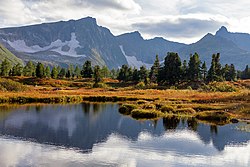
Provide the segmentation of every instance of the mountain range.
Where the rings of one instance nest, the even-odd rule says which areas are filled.
[[[197,52],[200,56],[202,61],[206,61],[209,66],[213,53],[221,53],[221,64],[235,64],[236,68],[243,69],[250,61],[250,34],[242,33],[231,33],[223,26],[213,35],[209,33],[195,43],[187,45],[187,44],[169,41],[161,37],[157,37],[152,39],[144,39],[138,31],[127,33],[117,36],[113,35],[110,30],[104,27],[97,25],[96,19],[88,17],[82,19],[40,24],[20,27],[4,28],[0,28],[0,43],[14,54],[25,62],[31,60],[37,62],[42,62],[49,65],[60,65],[66,67],[70,64],[77,64],[82,65],[84,61],[91,60],[94,65],[107,65],[110,69],[120,67],[125,64],[136,67],[143,65],[149,67],[153,64],[156,53],[162,62],[168,52],[177,52],[183,60],[188,60],[190,54]]]

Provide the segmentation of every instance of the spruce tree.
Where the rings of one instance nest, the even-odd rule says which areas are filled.
[[[17,64],[14,66],[13,65],[12,72],[11,71],[12,75],[13,76],[22,76],[23,74],[23,68],[22,64],[19,63]]]
[[[237,78],[237,73],[235,69],[234,64],[231,64],[230,66],[229,75],[231,76],[230,81],[235,81]]]
[[[201,73],[200,66],[201,62],[198,54],[196,52],[195,54],[190,56],[189,64],[188,69],[188,79],[191,81],[198,81],[200,79]]]
[[[182,64],[180,58],[177,53],[171,52],[169,52],[166,57],[164,63],[164,82],[165,80],[168,84],[173,85],[177,83],[181,80],[181,73],[182,69],[181,68]]]
[[[132,80],[135,82],[139,82],[140,78],[138,69],[136,68],[134,68],[133,71],[133,75]]]
[[[45,69],[45,70],[44,74],[46,78],[50,78],[51,77],[51,73],[50,68],[48,65]]]
[[[226,81],[230,81],[231,80],[230,71],[229,73],[230,69],[230,68],[228,64],[226,64],[222,70],[223,76]]]
[[[182,73],[181,77],[182,75],[182,80],[186,81],[188,78],[188,70],[187,61],[185,60],[183,62],[182,69]]]
[[[148,72],[145,66],[141,66],[139,72],[139,81],[144,82],[146,85],[148,82],[147,80],[148,76]]]
[[[93,71],[91,63],[91,61],[87,60],[83,65],[83,67],[81,73],[81,74],[83,78],[92,78]]]
[[[100,67],[99,65],[96,65],[94,68],[93,76],[95,84],[99,84],[97,83],[101,82],[102,79]]]
[[[250,79],[250,70],[248,65],[246,65],[246,67],[242,73],[242,74],[241,78],[244,79]]]
[[[11,70],[11,66],[10,62],[6,59],[4,59],[1,64],[1,76],[5,76],[3,77],[9,76],[10,70]]]
[[[107,78],[110,76],[110,72],[107,66],[103,66],[100,70],[101,70],[101,73],[102,77]]]
[[[77,66],[76,65],[74,72],[74,77],[79,78],[80,78],[81,74],[81,71],[79,67]]]
[[[159,59],[157,54],[155,60],[155,61],[152,67],[151,68],[149,76],[150,80],[152,83],[156,83],[157,81],[157,80],[159,73],[160,64]]]
[[[113,69],[111,69],[110,73],[110,77],[113,79],[117,79],[117,74],[118,74],[117,70]]]
[[[43,78],[45,76],[44,73],[45,69],[43,64],[39,62],[38,63],[36,67],[36,77],[41,78]]]
[[[24,76],[30,76],[28,77],[35,76],[36,70],[36,68],[33,62],[32,61],[28,61],[23,70]]]
[[[61,68],[61,69],[58,75],[58,78],[62,78],[61,79],[65,78],[66,74],[66,72],[65,68]]]
[[[129,78],[129,68],[125,63],[123,66],[122,64],[121,70],[120,68],[119,73],[117,79],[120,81],[127,82]]]
[[[207,80],[208,82],[215,81],[223,81],[223,70],[221,68],[220,59],[220,55],[218,52],[217,54],[213,54],[212,56],[212,60],[210,68],[208,72]]]
[[[207,74],[207,69],[206,62],[204,61],[201,68],[201,74],[203,82],[207,81],[206,80]]]
[[[51,77],[54,79],[57,79],[58,75],[58,68],[54,66],[52,69],[51,73]]]

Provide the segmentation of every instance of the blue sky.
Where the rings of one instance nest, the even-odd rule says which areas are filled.
[[[169,40],[188,43],[195,42],[207,33],[214,33],[223,25],[233,32],[245,32],[250,33],[250,1],[244,0],[186,0],[101,0],[0,0],[0,27],[18,26],[63,20],[76,19],[82,18],[87,16],[96,17],[98,24],[109,28],[113,34],[117,35],[123,33],[137,30],[141,32],[142,36],[147,39],[157,36],[161,36]]]

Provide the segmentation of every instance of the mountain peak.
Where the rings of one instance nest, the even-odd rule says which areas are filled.
[[[82,18],[78,20],[75,21],[81,21],[88,22],[92,23],[97,24],[97,22],[95,18],[91,17],[87,16],[89,17]]]
[[[136,31],[129,33],[134,36],[138,36],[141,37],[141,35],[139,31]]]
[[[216,32],[216,36],[217,35],[227,34],[228,32],[227,28],[224,26],[223,26]]]
[[[135,32],[131,32],[119,35],[121,37],[131,38],[139,40],[137,39],[142,40],[143,40],[143,38],[140,33],[139,31],[133,31]]]

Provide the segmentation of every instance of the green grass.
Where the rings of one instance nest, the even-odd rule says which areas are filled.
[[[6,48],[2,45],[0,43],[0,59],[1,63],[4,59],[7,59],[11,64],[12,65],[17,65],[15,64],[19,63],[23,65],[24,64],[22,60],[18,58]]]

